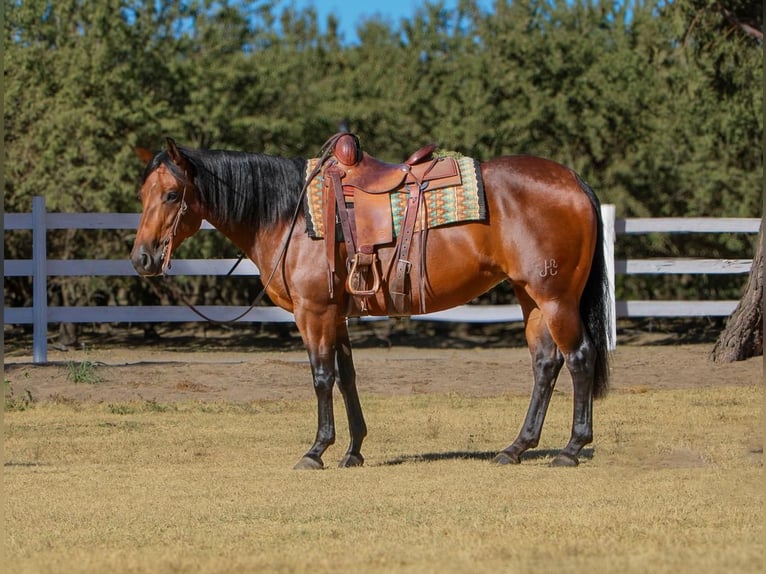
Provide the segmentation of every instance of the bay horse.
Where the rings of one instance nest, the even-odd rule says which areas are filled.
[[[509,279],[523,312],[525,335],[532,359],[534,384],[527,414],[517,437],[493,459],[497,464],[518,464],[524,452],[538,445],[548,405],[560,370],[566,364],[573,383],[573,418],[569,443],[551,460],[551,466],[576,466],[582,447],[592,442],[592,400],[607,393],[609,373],[608,297],[599,201],[590,187],[573,170],[547,159],[530,156],[505,156],[480,163],[486,199],[487,220],[429,229],[424,258],[428,285],[421,308],[417,289],[413,289],[413,308],[433,312],[464,304]],[[164,274],[174,249],[199,229],[203,218],[219,230],[255,263],[264,276],[274,270],[265,290],[273,303],[292,313],[308,353],[318,409],[317,433],[313,444],[295,466],[299,469],[323,469],[322,454],[336,441],[332,394],[336,381],[344,400],[351,441],[338,466],[350,467],[363,465],[361,449],[367,430],[359,398],[346,315],[345,266],[339,265],[332,295],[328,285],[327,258],[323,239],[313,239],[303,232],[305,221],[302,207],[307,160],[225,150],[209,150],[181,147],[168,137],[166,149],[156,153],[136,149],[146,164],[139,195],[143,210],[130,259],[140,276]],[[385,315],[386,282],[369,304],[370,315]],[[337,242],[336,256],[345,262],[345,244]],[[380,250],[381,265],[391,256],[393,248]]]

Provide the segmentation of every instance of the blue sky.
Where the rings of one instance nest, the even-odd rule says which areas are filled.
[[[411,16],[427,2],[423,1],[403,0],[294,0],[296,7],[301,8],[312,6],[316,9],[320,23],[326,22],[327,15],[334,13],[340,20],[340,30],[346,42],[353,42],[357,39],[355,29],[360,22],[374,16],[381,16],[397,25],[401,19]],[[441,0],[446,8],[453,9],[457,6],[458,0]],[[479,5],[486,10],[492,5],[492,0],[480,0]],[[289,3],[283,1],[283,5]]]

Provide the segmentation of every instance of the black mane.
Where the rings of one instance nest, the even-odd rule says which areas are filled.
[[[298,158],[283,158],[267,155],[233,151],[195,149],[178,146],[179,151],[192,167],[193,182],[200,195],[200,200],[216,221],[222,224],[242,223],[252,226],[254,230],[288,220],[293,216],[304,183],[306,160]],[[170,158],[166,150],[157,154],[146,168],[144,179],[155,169],[164,164],[178,179],[183,180],[184,176]]]

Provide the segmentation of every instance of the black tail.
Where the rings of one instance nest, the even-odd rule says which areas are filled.
[[[588,334],[596,350],[593,394],[595,398],[602,397],[607,393],[609,386],[610,364],[610,345],[611,341],[610,320],[611,306],[606,264],[603,246],[604,234],[599,200],[592,189],[578,176],[578,183],[589,198],[593,206],[597,219],[597,242],[589,276],[580,303],[580,313],[583,320]]]

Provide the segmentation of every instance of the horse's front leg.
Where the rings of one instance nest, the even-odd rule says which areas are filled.
[[[335,345],[336,333],[334,319],[328,311],[324,315],[295,311],[296,321],[308,352],[317,402],[317,431],[314,443],[294,468],[299,469],[320,469],[324,467],[322,456],[328,447],[335,442],[335,428],[332,393],[336,375],[336,349]]]
[[[361,453],[361,445],[367,433],[367,427],[364,419],[356,385],[356,376],[347,326],[345,320],[337,326],[337,358],[339,378],[338,382],[344,401],[349,424],[350,442],[347,452],[338,465],[341,467],[363,466],[364,458]]]

